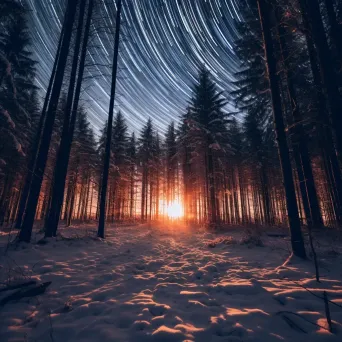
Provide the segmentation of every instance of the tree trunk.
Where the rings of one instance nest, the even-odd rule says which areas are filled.
[[[323,92],[323,84],[321,74],[318,65],[317,56],[311,35],[307,33],[306,38],[311,67],[315,88],[314,96],[317,102],[318,112],[316,126],[316,128],[319,133],[320,146],[325,155],[328,160],[325,164],[325,171],[327,179],[332,172],[334,185],[329,188],[330,192],[335,199],[334,206],[336,208],[336,218],[338,222],[342,222],[342,178],[341,171],[337,157],[335,148],[331,132],[331,123],[330,119],[326,114],[327,108],[327,104],[325,96]],[[307,30],[309,29],[308,22],[303,20]]]
[[[56,236],[60,215],[63,204],[66,180],[70,154],[73,138],[78,106],[83,78],[84,69],[92,15],[94,3],[94,0],[90,0],[89,4],[87,17],[79,66],[75,95],[74,91],[76,80],[77,68],[79,57],[79,52],[81,44],[82,32],[86,4],[86,0],[81,0],[80,8],[79,21],[75,46],[74,57],[68,93],[63,129],[62,138],[57,157],[55,169],[55,175],[53,189],[53,201],[52,206],[49,212],[48,224],[45,234],[46,237]]]
[[[277,137],[279,155],[285,190],[286,201],[291,235],[291,241],[293,253],[297,256],[304,258],[306,257],[304,243],[302,235],[297,203],[296,198],[289,152],[285,131],[284,121],[282,113],[281,102],[277,70],[277,63],[275,58],[270,19],[271,9],[265,0],[258,0],[258,4],[260,19],[263,35],[264,44],[272,101],[274,124]]]
[[[104,165],[102,179],[102,186],[100,196],[100,213],[98,229],[98,236],[104,239],[105,235],[105,223],[106,201],[107,188],[108,182],[108,177],[110,160],[110,156],[112,133],[113,119],[114,105],[116,86],[117,73],[118,57],[120,37],[121,12],[122,6],[122,0],[118,0],[117,5],[116,23],[115,42],[114,50],[113,67],[112,78],[111,93],[109,111],[108,124],[106,142],[104,161]]]
[[[52,87],[54,82],[56,70],[58,63],[62,43],[64,34],[64,24],[62,30],[60,37],[56,54],[53,68],[46,94],[43,106],[42,113],[40,117],[37,130],[32,147],[30,158],[27,168],[27,173],[23,189],[21,195],[18,209],[16,222],[15,227],[16,229],[20,229],[22,224],[23,215],[25,211],[26,206],[32,180],[35,164],[40,142],[42,132],[45,121],[46,116],[46,112],[49,102]]]
[[[208,171],[207,176],[207,183],[209,199],[208,204],[209,216],[210,220],[209,224],[215,226],[217,222],[217,217],[216,198],[216,194],[214,172],[214,163],[213,159],[212,150],[209,146],[208,148],[207,157],[207,167]]]
[[[337,19],[336,14],[334,7],[333,0],[325,0],[325,4],[327,11],[329,24],[330,26],[330,35],[336,49],[339,61],[338,66],[338,70],[340,70],[342,61],[342,39],[341,41],[342,33],[341,24],[339,24]]]
[[[329,48],[322,19],[320,12],[319,4],[317,0],[298,0],[302,11],[303,23],[307,31],[310,30],[312,37],[317,48],[318,56],[323,83],[326,91],[331,116],[332,128],[334,135],[337,153],[340,161],[342,164],[342,136],[341,132],[342,124],[342,100],[339,93],[337,76],[334,70],[334,65],[330,49]]]
[[[65,25],[63,41],[56,71],[56,75],[51,93],[51,97],[48,108],[40,146],[38,153],[29,195],[27,201],[27,205],[24,216],[22,228],[19,235],[19,240],[28,242],[30,241],[39,195],[42,183],[50,145],[55,117],[57,107],[62,85],[68,56],[72,33],[72,30],[76,13],[77,4],[78,0],[69,0],[68,2],[66,19],[64,25]]]
[[[134,198],[134,166],[131,167],[130,185],[130,217],[132,220],[133,216]]]
[[[290,121],[290,125],[294,125],[293,129],[295,141],[293,145],[296,163],[298,172],[303,173],[303,178],[298,174],[299,180],[301,177],[304,184],[304,189],[302,184],[300,184],[303,198],[303,205],[306,199],[309,201],[310,211],[306,212],[308,224],[312,224],[316,228],[322,228],[323,222],[313,175],[311,160],[307,144],[306,133],[302,124],[303,118],[299,110],[297,96],[293,82],[294,77],[291,66],[289,64],[290,53],[286,37],[287,33],[281,23],[281,17],[280,13],[277,13],[278,31],[282,56],[282,61],[284,65],[285,75],[289,100],[291,107],[291,111],[292,117]]]

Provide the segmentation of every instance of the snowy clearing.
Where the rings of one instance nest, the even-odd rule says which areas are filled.
[[[51,240],[46,244],[21,244],[15,250],[12,246],[4,257],[4,251],[9,235],[2,233],[0,238],[1,244],[0,275],[1,287],[11,279],[18,281],[33,280],[52,283],[42,295],[9,302],[0,307],[0,341],[140,341],[342,341],[342,307],[330,304],[334,333],[329,332],[325,316],[324,301],[313,294],[322,297],[325,289],[331,301],[342,306],[342,250],[335,247],[342,245],[335,239],[326,237],[317,248],[321,266],[321,284],[315,281],[313,262],[293,260],[285,266],[281,266],[289,255],[287,238],[262,236],[264,247],[239,244],[242,235],[236,230],[222,234],[188,231],[179,227],[160,228],[141,225],[108,228],[106,241],[95,239],[95,227],[61,229],[62,237]],[[0,292],[0,300],[11,293],[15,290]]]

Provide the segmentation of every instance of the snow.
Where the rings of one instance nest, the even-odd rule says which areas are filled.
[[[342,256],[341,243],[327,234],[322,234],[317,250],[320,263],[321,283],[316,283],[313,262],[291,258],[284,264],[289,255],[289,243],[287,238],[262,236],[263,246],[241,243],[242,235],[237,229],[225,233],[215,234],[179,226],[152,226],[148,225],[109,227],[106,241],[95,238],[95,226],[61,228],[61,236],[44,243],[37,243],[42,235],[35,233],[33,242],[12,247],[3,255],[9,238],[8,233],[1,233],[0,282],[17,281],[32,279],[42,282],[52,281],[46,292],[39,296],[8,303],[0,308],[0,341],[140,341],[261,341],[342,341]],[[335,333],[328,332],[322,296],[325,289],[329,299],[340,306],[329,304]],[[11,292],[0,292],[0,300]]]

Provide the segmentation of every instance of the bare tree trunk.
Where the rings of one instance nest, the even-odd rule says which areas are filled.
[[[103,172],[102,179],[102,186],[100,194],[100,212],[98,230],[98,236],[104,239],[105,235],[105,221],[106,203],[106,199],[108,179],[109,168],[110,162],[110,155],[112,134],[113,118],[116,87],[118,57],[120,37],[121,12],[122,6],[122,0],[118,0],[117,5],[116,23],[115,42],[114,51],[113,66],[112,81],[110,102],[109,111],[107,132],[106,141],[105,151]]]
[[[51,237],[56,235],[61,209],[63,204],[64,196],[65,182],[67,173],[67,169],[70,151],[68,142],[69,138],[70,120],[71,112],[74,98],[78,64],[79,64],[79,54],[81,46],[81,42],[83,31],[84,18],[86,6],[86,0],[80,0],[79,16],[72,67],[70,77],[68,93],[64,114],[64,121],[60,146],[56,157],[54,181],[52,191],[52,200],[51,207],[48,214],[47,223],[45,234],[46,237]],[[85,38],[86,40],[90,32],[85,32]],[[83,74],[82,73],[81,79],[82,81]]]
[[[342,39],[341,41],[342,34],[341,23],[338,22],[335,11],[334,7],[333,0],[324,0],[327,11],[330,28],[330,35],[335,46],[338,55],[339,63],[338,67],[341,68],[342,58]]]
[[[30,155],[27,169],[27,173],[24,185],[21,195],[17,214],[17,218],[15,228],[20,229],[22,224],[22,221],[26,206],[32,180],[36,159],[38,151],[43,128],[45,121],[46,115],[46,111],[48,106],[52,88],[54,81],[60,53],[61,49],[61,45],[63,40],[64,34],[64,24],[62,30],[60,37],[56,54],[53,68],[46,94],[43,106],[42,113],[40,117],[38,125],[37,130],[32,147],[31,155]]]
[[[331,114],[332,129],[334,133],[336,148],[340,162],[342,163],[342,136],[341,132],[342,122],[342,100],[339,91],[337,77],[334,70],[334,65],[330,49],[329,48],[322,19],[320,12],[319,4],[317,0],[298,0],[302,11],[303,22],[307,30],[310,29],[312,37],[317,48],[318,56],[322,78],[326,91],[328,102],[328,104]]]
[[[56,71],[56,75],[51,93],[51,97],[48,108],[40,145],[38,153],[29,195],[23,221],[22,228],[19,235],[19,240],[29,242],[30,240],[36,211],[43,178],[49,150],[57,106],[60,94],[64,76],[69,50],[71,40],[72,30],[76,13],[77,0],[69,0],[68,2],[63,41]]]
[[[316,127],[319,134],[319,138],[320,146],[324,155],[326,156],[327,160],[325,164],[325,172],[327,178],[333,180],[334,185],[330,185],[329,189],[334,199],[334,204],[336,214],[336,218],[338,223],[342,222],[342,178],[341,171],[337,157],[335,148],[331,132],[331,122],[329,116],[326,115],[327,109],[327,105],[325,96],[323,92],[323,84],[322,79],[318,65],[318,62],[314,45],[311,35],[307,33],[306,38],[311,67],[315,88],[315,97],[317,102],[318,112],[318,123],[316,123]],[[307,30],[309,29],[308,22],[303,20]],[[329,176],[333,175],[333,177]]]
[[[294,254],[302,258],[306,258],[304,243],[302,235],[297,203],[296,198],[289,152],[285,131],[284,121],[282,113],[281,101],[277,71],[277,63],[274,54],[274,49],[272,36],[270,19],[271,9],[265,0],[258,0],[259,13],[263,36],[267,65],[272,101],[274,124],[277,137],[278,148],[284,183],[286,200],[291,236],[292,249]]]
[[[290,53],[286,39],[286,32],[284,28],[281,24],[281,17],[280,13],[277,13],[278,31],[282,56],[285,72],[289,100],[291,107],[292,116],[290,124],[294,125],[293,132],[294,130],[293,144],[295,159],[297,166],[297,171],[303,175],[298,175],[300,181],[301,191],[303,198],[303,205],[307,198],[311,210],[306,211],[307,220],[308,225],[312,225],[317,228],[321,228],[323,224],[316,188],[314,181],[310,155],[307,145],[306,132],[305,132],[302,124],[303,118],[299,110],[297,96],[293,82],[294,76],[290,65],[289,64]]]

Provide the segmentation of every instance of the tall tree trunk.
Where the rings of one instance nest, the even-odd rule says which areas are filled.
[[[275,58],[270,19],[271,9],[266,0],[258,0],[258,4],[260,19],[263,35],[264,44],[272,101],[274,124],[277,137],[278,148],[284,183],[286,200],[291,236],[292,249],[294,254],[302,258],[306,258],[304,243],[302,235],[297,203],[296,201],[295,190],[289,152],[285,131],[285,127],[282,112],[281,101],[277,71],[277,63]]]
[[[153,184],[150,180],[150,194],[149,199],[150,197],[149,203],[150,207],[149,208],[149,221],[153,220],[152,219],[152,213],[153,205],[152,207],[153,199]]]
[[[316,128],[319,133],[320,146],[325,155],[328,160],[325,164],[325,169],[326,177],[329,178],[331,173],[333,174],[334,185],[329,188],[330,192],[335,199],[334,206],[336,208],[336,218],[338,222],[342,222],[342,178],[341,171],[337,157],[332,135],[331,132],[331,123],[330,119],[326,114],[327,108],[327,104],[325,96],[323,92],[323,83],[318,64],[318,61],[315,49],[311,35],[306,32],[306,41],[309,55],[312,74],[315,87],[314,96],[316,100],[318,113],[317,117],[318,121],[316,124]],[[304,19],[304,23],[307,31],[309,28],[308,23]]]
[[[217,220],[216,196],[216,195],[214,171],[214,164],[212,150],[209,146],[207,154],[207,167],[208,171],[207,176],[208,198],[209,196],[208,206],[210,222],[209,223],[215,227]],[[210,146],[210,144],[207,145]]]
[[[134,164],[131,168],[130,183],[130,219],[134,218],[133,217],[134,199],[134,183],[135,185],[134,178]]]
[[[92,220],[93,216],[92,214],[93,206],[93,200],[94,186],[95,185],[91,184],[91,190],[90,199],[90,206],[88,218],[90,220]],[[90,181],[92,184],[92,179],[90,179]]]
[[[311,160],[307,144],[306,133],[302,124],[303,118],[298,105],[297,96],[293,82],[294,77],[291,66],[289,65],[290,53],[286,37],[287,32],[281,24],[281,16],[278,10],[276,11],[278,32],[280,43],[280,47],[282,55],[282,61],[284,65],[289,101],[291,106],[291,111],[292,117],[289,123],[294,125],[293,129],[295,142],[293,147],[295,154],[300,153],[295,159],[298,172],[302,169],[305,188],[305,193],[301,187],[302,196],[307,197],[308,201],[309,201],[310,211],[306,212],[308,223],[312,223],[315,228],[322,228],[323,222],[313,175]],[[300,175],[297,176],[301,179]]]
[[[325,4],[327,11],[329,24],[330,26],[330,35],[336,49],[339,61],[338,66],[340,71],[342,61],[342,38],[341,40],[342,34],[341,23],[339,23],[336,16],[336,12],[335,12],[333,0],[325,0]]]
[[[157,168],[156,173],[157,171],[156,188],[156,216],[155,214],[157,221],[159,218],[159,200],[160,186],[159,171]]]
[[[0,226],[2,226],[4,222],[5,216],[10,198],[10,194],[13,182],[12,177],[8,175],[5,178],[4,184],[4,188],[0,199]]]
[[[23,189],[21,195],[18,209],[16,222],[15,227],[16,229],[20,229],[22,224],[23,215],[25,211],[26,206],[32,180],[35,164],[40,142],[42,132],[45,121],[46,115],[46,111],[48,106],[52,88],[56,74],[56,69],[58,64],[61,47],[64,35],[64,24],[62,30],[60,37],[53,67],[52,74],[50,78],[45,98],[41,115],[39,121],[36,134],[33,143],[31,152],[30,157],[27,168],[27,173]]]
[[[260,174],[261,181],[262,195],[265,220],[265,223],[270,226],[271,225],[270,200],[269,187],[267,173],[264,165],[262,165],[261,170],[261,176]]]
[[[71,195],[72,183],[72,179],[71,175],[69,175],[68,180],[67,188],[67,192],[64,207],[64,211],[63,215],[62,220],[66,221],[67,219],[67,214],[70,203]]]
[[[141,202],[141,221],[144,222],[145,218],[145,210],[146,202],[145,204],[146,193],[146,189],[147,183],[146,179],[147,177],[146,175],[147,171],[145,170],[146,166],[146,165],[143,164],[142,177],[142,185]]]
[[[100,196],[100,213],[98,229],[98,236],[104,239],[105,235],[105,223],[106,201],[108,178],[110,160],[110,156],[112,133],[113,119],[114,105],[116,86],[117,73],[118,57],[120,37],[121,12],[122,6],[122,0],[118,0],[117,5],[116,23],[115,42],[114,50],[113,67],[112,78],[111,93],[109,111],[108,123],[106,141],[104,161],[104,165],[102,179],[102,186]]]
[[[342,126],[342,99],[339,92],[337,77],[334,70],[334,65],[330,49],[328,44],[322,19],[320,12],[319,4],[317,0],[299,0],[304,24],[306,30],[311,32],[312,37],[317,48],[318,56],[323,83],[326,90],[329,108],[331,115],[332,128],[334,135],[337,153],[341,164],[342,162],[342,134],[340,133]]]
[[[57,157],[55,169],[55,175],[53,189],[53,198],[52,206],[49,212],[48,224],[45,233],[46,237],[56,236],[60,215],[62,209],[64,197],[66,179],[75,125],[83,78],[91,21],[93,10],[94,0],[90,0],[83,38],[83,42],[80,60],[79,59],[79,52],[81,45],[82,31],[86,4],[86,0],[81,0],[78,29],[75,46],[74,57],[70,81],[67,102],[65,110],[65,114],[62,138]],[[76,79],[78,60],[79,62],[77,84]],[[76,88],[74,94],[75,82],[76,84]]]
[[[75,200],[77,187],[78,175],[78,165],[77,165],[75,174],[73,177],[72,183],[71,186],[71,196],[70,205],[68,209],[67,219],[66,222],[66,226],[70,226],[74,210]]]
[[[75,18],[77,5],[78,0],[69,0],[68,2],[66,19],[64,25],[65,25],[63,41],[56,70],[56,75],[51,93],[51,97],[48,108],[40,145],[34,170],[34,176],[32,180],[30,191],[28,198],[22,226],[19,236],[19,240],[28,242],[30,241],[39,195],[42,183],[50,145],[55,117],[57,107],[59,99],[67,61],[71,39],[73,26]]]

